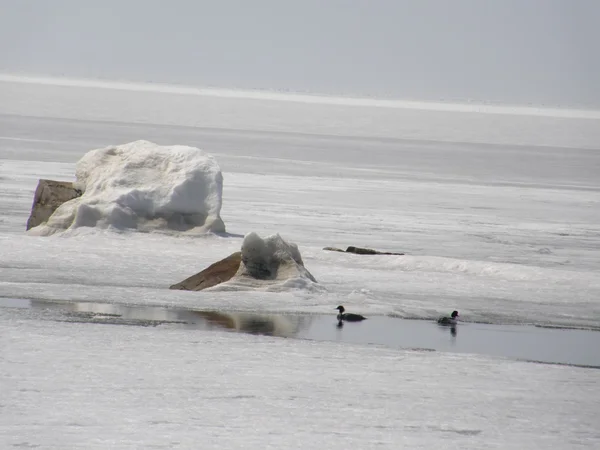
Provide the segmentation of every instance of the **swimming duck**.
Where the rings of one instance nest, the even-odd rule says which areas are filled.
[[[348,321],[352,322],[361,321],[366,319],[366,317],[362,316],[362,315],[350,313],[345,313],[345,308],[341,305],[336,308],[339,312],[337,316],[338,321]]]
[[[444,316],[439,318],[437,321],[438,324],[449,325],[456,325],[457,323],[457,319],[459,315],[458,311],[454,310],[450,316],[451,317]]]

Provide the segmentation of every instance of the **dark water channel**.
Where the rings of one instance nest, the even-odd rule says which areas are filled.
[[[600,368],[600,331],[574,329],[548,328],[525,325],[506,325],[471,323],[461,323],[454,327],[442,326],[430,321],[401,319],[383,316],[373,316],[363,322],[338,325],[334,312],[331,316],[298,314],[278,315],[210,311],[150,306],[133,306],[116,304],[59,302],[0,298],[0,307],[18,308],[25,314],[34,318],[64,322],[80,322],[112,325],[151,326],[161,327],[170,326],[202,330],[225,330],[282,337],[369,345],[377,345],[394,348],[433,350],[446,352],[479,354],[504,357],[513,359]]]

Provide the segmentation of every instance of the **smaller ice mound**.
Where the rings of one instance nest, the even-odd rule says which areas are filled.
[[[30,234],[49,235],[59,231],[84,227],[131,229],[142,231],[217,232],[225,232],[225,226],[220,216],[222,200],[223,177],[219,166],[214,158],[198,148],[183,146],[162,146],[146,141],[137,141],[126,144],[93,150],[84,155],[76,165],[76,188],[82,191],[82,195],[59,206],[46,223],[31,229]]]
[[[317,281],[305,267],[299,250],[296,244],[286,241],[278,234],[261,239],[254,231],[245,236],[241,249],[241,262],[236,273],[230,280],[215,286],[210,290],[230,290],[247,289],[273,291],[310,288]]]
[[[307,278],[314,282],[316,281],[304,266],[299,250],[296,244],[285,241],[279,234],[272,235],[263,239],[258,236],[254,231],[245,236],[241,249],[241,264],[236,275],[243,276],[248,276],[252,278],[268,280],[276,280],[288,279],[298,277],[303,278]]]

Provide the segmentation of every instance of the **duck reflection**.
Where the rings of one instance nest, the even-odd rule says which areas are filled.
[[[439,323],[438,321],[438,327],[441,331],[445,332],[445,330],[449,330],[450,334],[453,339],[457,337],[458,328],[456,324],[447,324]]]

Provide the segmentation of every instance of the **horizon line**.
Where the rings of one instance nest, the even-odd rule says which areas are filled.
[[[256,100],[278,101],[339,106],[421,110],[425,111],[474,113],[487,114],[533,116],[578,119],[600,119],[600,110],[538,106],[455,102],[409,100],[343,96],[312,93],[284,92],[259,89],[243,89],[193,86],[164,83],[111,80],[31,75],[18,75],[0,72],[0,82],[7,82],[65,87],[75,87],[161,93]]]

